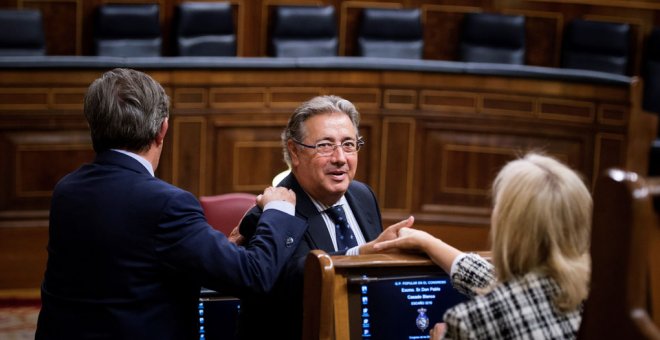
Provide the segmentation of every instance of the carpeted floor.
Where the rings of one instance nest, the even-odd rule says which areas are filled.
[[[8,296],[9,294],[0,294],[0,340],[13,340],[34,339],[37,319],[40,307],[40,300],[32,294],[25,296],[18,294],[22,296]]]

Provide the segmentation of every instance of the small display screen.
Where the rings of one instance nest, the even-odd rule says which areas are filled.
[[[236,339],[236,327],[240,305],[240,301],[236,298],[225,296],[211,290],[203,289],[199,300],[198,309],[199,323],[200,327],[199,332],[199,340],[219,340]]]
[[[389,339],[406,340],[429,339],[429,332],[437,322],[441,322],[444,312],[455,305],[468,299],[468,297],[460,293],[453,288],[448,274],[435,274],[426,275],[377,277],[356,277],[349,280],[351,284],[349,288],[355,292],[353,300],[358,300],[350,303],[351,339]]]

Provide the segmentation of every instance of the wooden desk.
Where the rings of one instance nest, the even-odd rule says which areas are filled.
[[[317,339],[330,340],[351,338],[351,324],[349,308],[350,303],[349,280],[353,277],[360,275],[375,276],[396,276],[403,277],[421,274],[444,274],[443,270],[432,262],[429,258],[423,255],[407,254],[382,254],[351,256],[330,256],[322,250],[314,250],[309,254],[305,266],[303,333],[303,339]],[[479,252],[483,257],[490,259],[490,252]]]

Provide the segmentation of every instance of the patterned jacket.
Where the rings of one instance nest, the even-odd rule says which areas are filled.
[[[497,283],[492,291],[484,295],[477,295],[476,290],[487,286],[494,282],[494,267],[487,261],[475,254],[469,254],[457,262],[451,279],[455,288],[473,298],[448,310],[444,315],[446,326],[445,339],[575,339],[580,325],[582,313],[582,304],[578,309],[565,313],[555,309],[552,299],[560,289],[557,283],[547,275],[533,272],[504,283]]]

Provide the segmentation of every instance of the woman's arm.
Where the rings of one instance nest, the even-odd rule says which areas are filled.
[[[464,253],[457,249],[437,238],[423,231],[404,227],[399,229],[397,238],[392,240],[377,243],[372,247],[377,251],[382,251],[392,249],[418,250],[427,254],[431,259],[435,263],[442,268],[445,272],[450,273],[452,264],[458,255]]]

